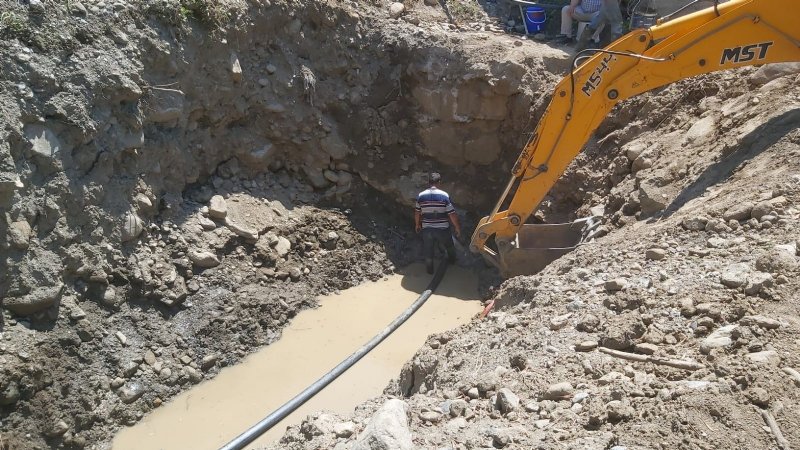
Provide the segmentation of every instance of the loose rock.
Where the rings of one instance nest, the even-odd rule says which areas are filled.
[[[617,278],[606,281],[604,285],[605,289],[610,292],[614,292],[622,290],[626,288],[627,284],[627,280],[623,278]]]
[[[191,262],[195,265],[202,268],[212,268],[218,266],[220,262],[219,258],[211,252],[207,251],[190,251],[188,255]]]
[[[138,382],[131,382],[120,389],[118,392],[119,397],[122,402],[128,404],[132,403],[139,399],[145,392],[145,388],[144,385]]]
[[[566,398],[571,397],[573,392],[573,386],[568,382],[562,382],[549,386],[546,391],[543,397],[549,400],[560,400]]]
[[[742,221],[746,220],[750,218],[753,207],[754,206],[752,202],[743,202],[737,204],[725,211],[723,215],[723,220],[727,221],[731,220]]]
[[[398,399],[390,399],[374,414],[354,445],[352,450],[381,450],[385,449],[408,450],[414,449],[411,433],[408,427],[408,414],[409,408],[406,403]]]
[[[399,18],[405,11],[405,7],[403,3],[395,2],[390,5],[389,10],[389,16],[394,19]]]
[[[731,335],[732,331],[737,328],[738,325],[727,325],[717,329],[702,341],[700,345],[700,351],[705,354],[708,354],[713,348],[721,348],[730,346],[732,342]]]
[[[226,218],[227,214],[227,207],[225,199],[220,195],[214,195],[209,202],[208,209],[208,213],[210,217],[221,220]]]
[[[31,228],[27,221],[17,221],[10,224],[7,232],[8,234],[8,239],[11,246],[19,250],[28,249],[31,232]]]
[[[646,259],[651,260],[661,260],[665,258],[666,256],[666,251],[662,249],[658,248],[651,248],[646,251]]]
[[[123,243],[137,238],[142,233],[144,226],[142,219],[136,214],[132,212],[128,212],[124,218],[121,233],[121,239]]]
[[[502,388],[497,392],[496,402],[496,406],[503,414],[507,414],[512,411],[518,409],[520,401],[519,397],[515,394],[508,388]]]
[[[575,345],[575,350],[577,351],[584,352],[593,350],[598,347],[598,341],[588,340],[587,341],[583,341]]]
[[[738,263],[727,266],[720,275],[720,282],[724,285],[731,288],[738,288],[743,286],[747,283],[747,278],[751,270],[749,266],[745,263]]]

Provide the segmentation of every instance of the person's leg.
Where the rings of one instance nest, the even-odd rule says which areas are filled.
[[[601,12],[604,17],[604,21],[610,29],[613,41],[622,36],[623,32],[623,18],[618,0],[603,0],[603,5],[601,9]]]
[[[568,38],[572,37],[573,20],[586,22],[590,21],[595,13],[585,13],[581,7],[577,6],[571,16],[568,12],[569,5],[562,8],[561,17],[561,36]]]
[[[569,6],[568,4],[562,8],[561,13],[561,35],[568,37],[572,37],[572,18],[568,12]]]
[[[618,0],[604,0],[598,15],[592,19],[589,27],[596,31],[603,23],[607,26],[614,37],[617,38],[622,35],[623,29],[623,19]]]
[[[450,228],[445,230],[436,230],[436,239],[441,247],[444,247],[444,249],[447,254],[447,262],[452,263],[456,262],[456,247],[453,243],[453,236],[450,232]]]
[[[590,22],[597,14],[597,12],[593,13],[589,13],[583,12],[579,5],[576,9],[573,15],[573,19],[577,21],[584,22]]]
[[[433,274],[433,258],[435,238],[434,231],[436,230],[428,229],[422,229],[423,250],[423,254],[425,262],[426,270],[429,274]]]
[[[602,6],[601,10],[591,15],[588,26],[586,26],[580,36],[577,37],[574,51],[579,52],[586,49],[592,37],[600,26],[602,26],[605,22],[605,16]]]

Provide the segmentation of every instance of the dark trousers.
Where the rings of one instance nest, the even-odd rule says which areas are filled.
[[[450,228],[446,229],[422,228],[423,252],[425,260],[427,266],[432,267],[434,255],[434,249],[436,245],[441,249],[443,246],[447,254],[448,261],[451,263],[455,262],[456,258],[456,251],[452,239]]]

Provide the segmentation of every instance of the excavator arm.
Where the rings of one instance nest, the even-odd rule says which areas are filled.
[[[565,225],[524,225],[611,109],[620,102],[641,93],[693,76],[738,67],[777,62],[800,61],[800,2],[796,0],[732,0],[649,28],[634,30],[602,50],[586,50],[575,57],[587,53],[591,55],[556,86],[553,96],[532,137],[522,151],[512,170],[512,177],[491,214],[480,221],[472,237],[471,249],[499,268],[505,276],[538,272],[551,260],[572,249],[591,233],[591,221]]]

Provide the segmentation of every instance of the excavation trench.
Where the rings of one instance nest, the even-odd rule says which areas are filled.
[[[277,339],[284,325],[320,295],[381,278],[421,256],[409,217],[415,195],[425,187],[428,171],[439,170],[459,212],[489,209],[536,117],[545,108],[547,96],[542,94],[568,64],[565,53],[556,47],[532,45],[499,32],[443,30],[444,13],[433,7],[408,8],[407,20],[387,19],[386,11],[367,2],[248,2],[234,26],[212,33],[194,19],[175,25],[176,2],[146,1],[114,13],[114,23],[90,10],[80,21],[68,5],[52,4],[31,36],[66,36],[70,44],[45,50],[21,37],[0,40],[0,261],[1,318],[0,411],[4,440],[22,448],[83,448],[92,442],[103,446],[118,427],[132,425],[159,407],[149,423],[172,409],[161,404]],[[318,364],[318,372],[291,387],[289,375],[245,387],[238,381],[224,393],[245,392],[247,397],[273,387],[286,390],[283,397],[256,405],[247,417],[242,401],[230,401],[232,414],[217,406],[190,413],[219,420],[232,415],[240,423],[187,426],[193,436],[200,428],[220,435],[199,439],[209,448],[232,438],[358,347],[417,296],[410,286],[381,320],[356,305],[341,311],[358,323],[373,326],[327,361],[309,354],[321,341],[296,345],[297,353]],[[456,325],[438,319],[436,329],[419,328],[383,375],[369,374],[376,387],[360,389],[361,399],[377,395],[431,332]],[[194,392],[175,401],[184,411],[168,427],[174,436],[201,394]],[[194,447],[185,440],[174,446],[153,431],[153,441],[170,448]],[[26,5],[14,5],[14,17],[27,17]],[[136,437],[138,449],[151,434],[149,430]],[[386,209],[403,218],[385,221]],[[294,364],[275,362],[268,366],[284,369]],[[462,217],[466,225],[477,217]]]
[[[152,413],[136,425],[121,431],[112,444],[115,450],[186,448],[210,449],[219,447],[302,390],[362,345],[411,304],[431,279],[418,263],[380,281],[366,283],[334,295],[320,297],[320,307],[300,313],[284,331],[279,341],[250,356],[239,364],[224,370],[216,377],[185,392]],[[398,375],[404,363],[409,360],[430,334],[445,331],[464,323],[480,311],[477,278],[467,268],[451,267],[437,291],[417,313],[373,351],[319,394],[257,440],[253,446],[263,445],[279,439],[287,426],[297,424],[310,413],[323,410],[346,414],[363,401],[380,394],[389,381]]]

